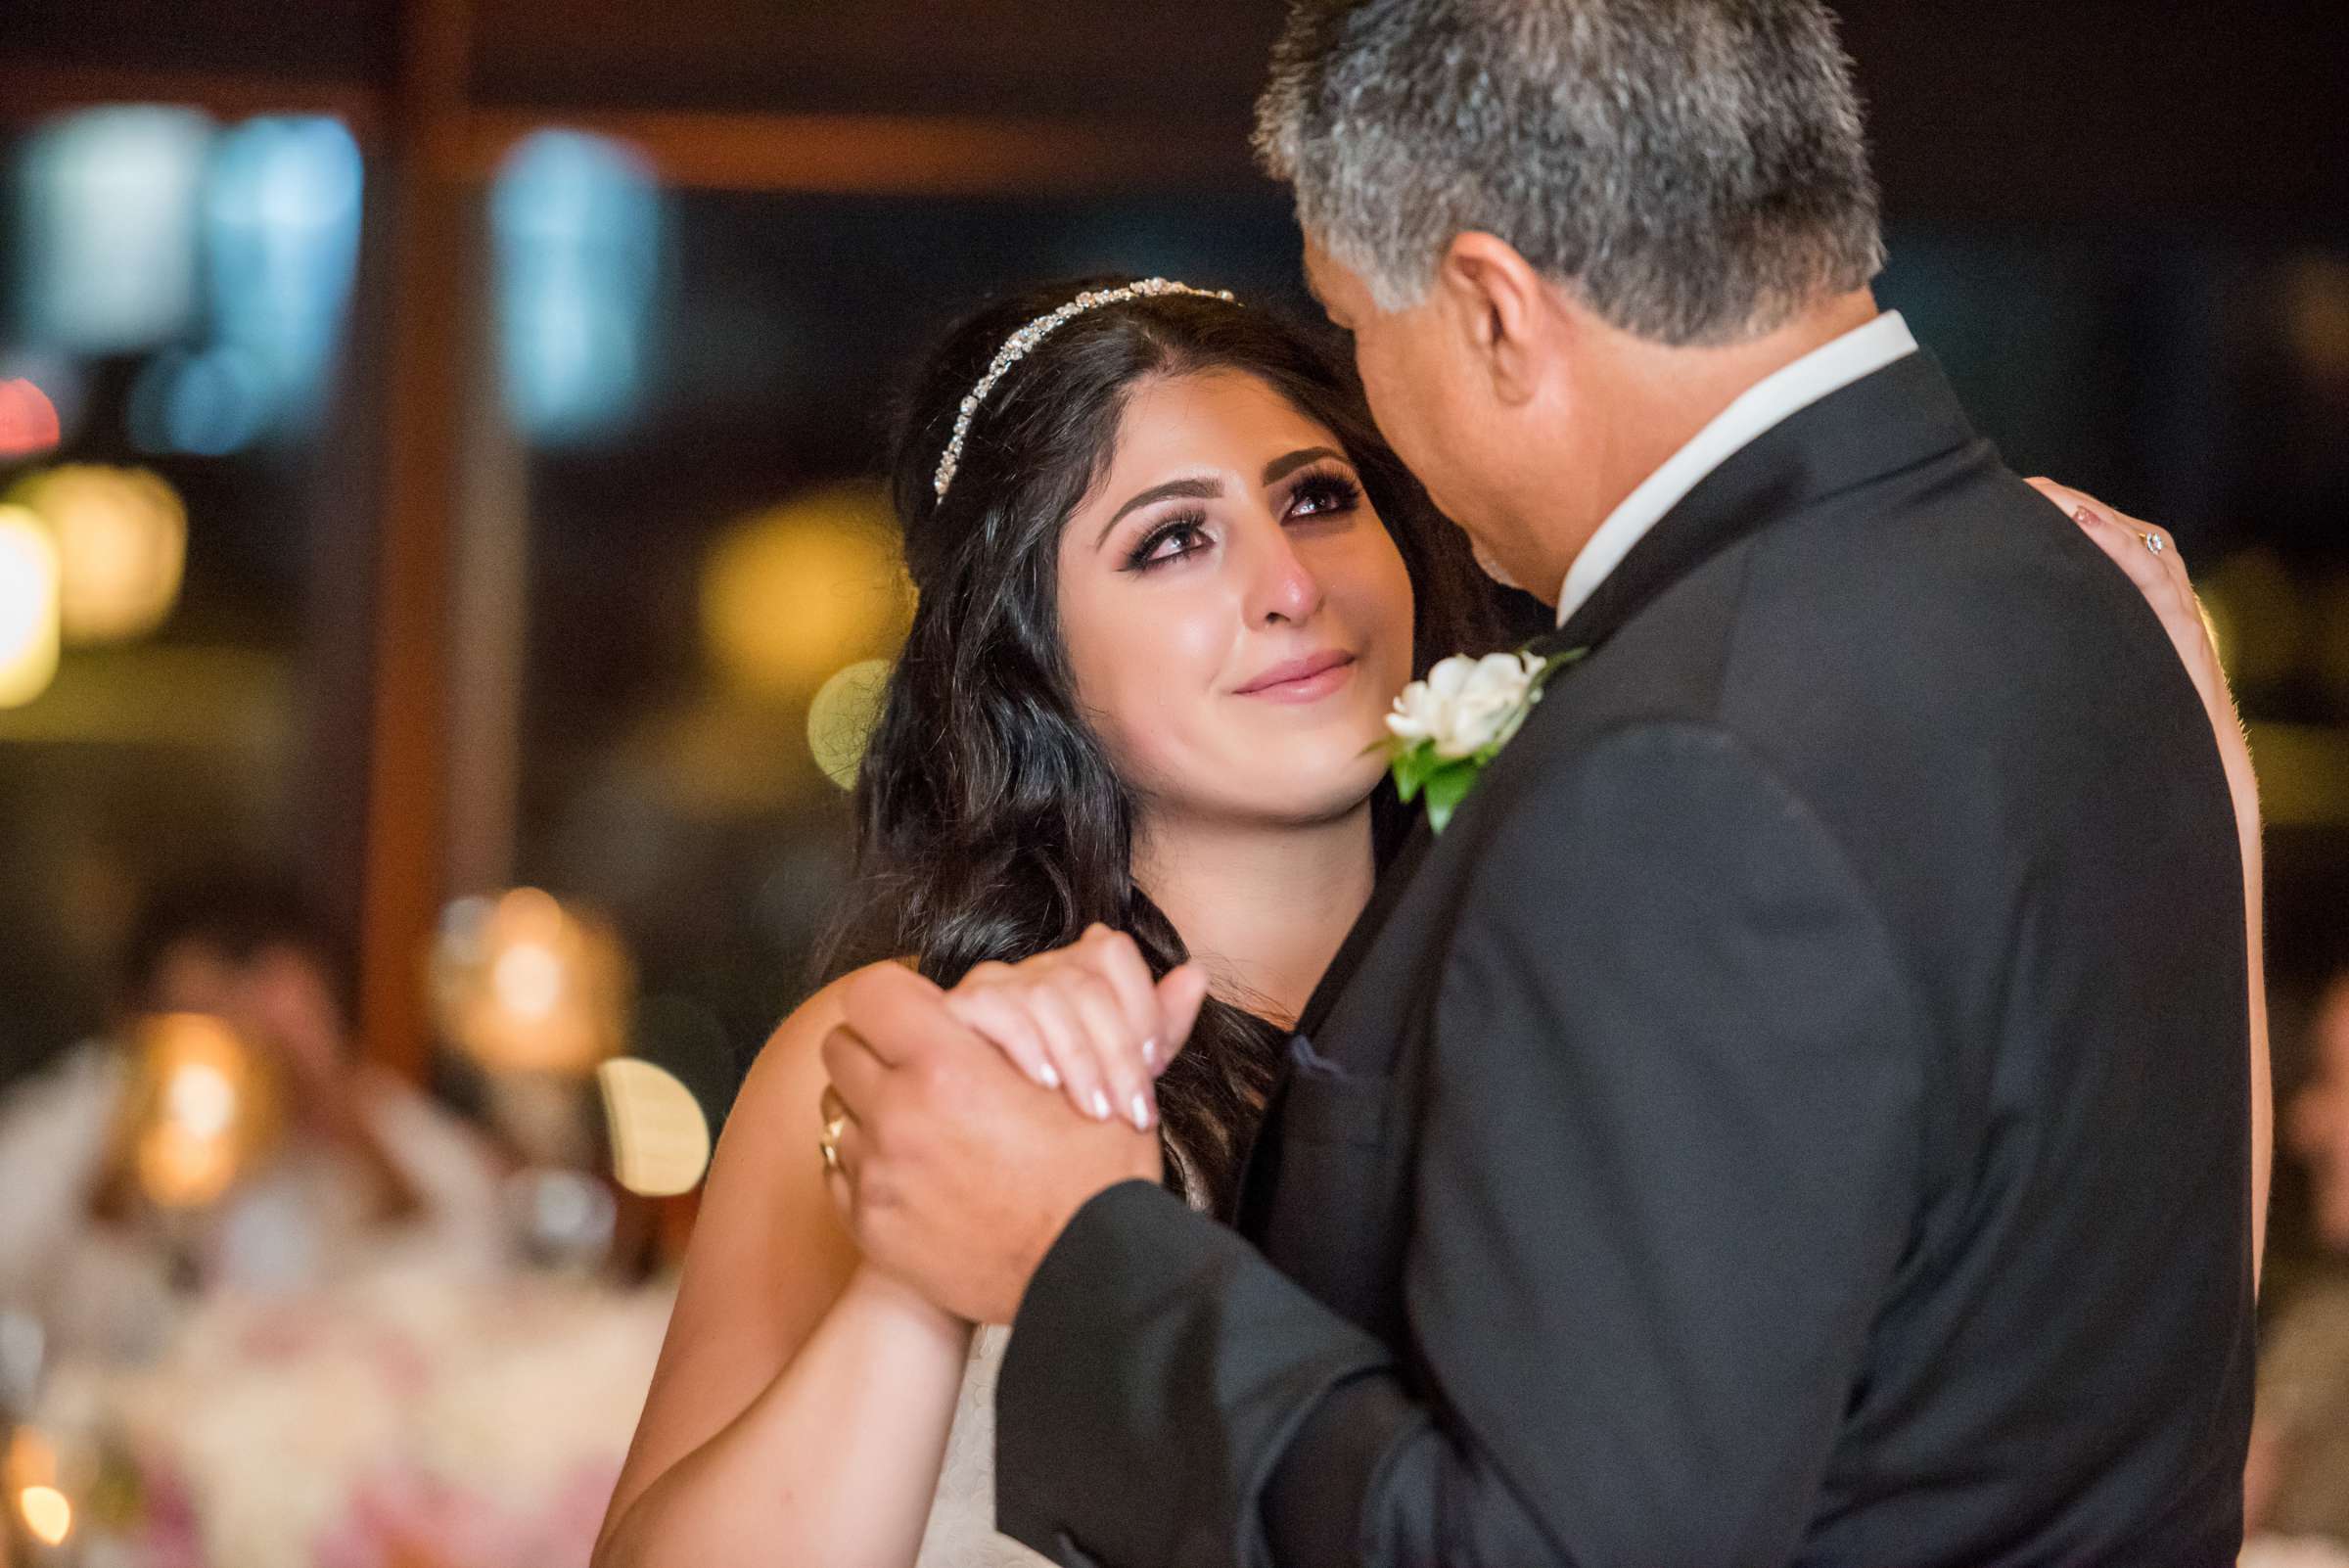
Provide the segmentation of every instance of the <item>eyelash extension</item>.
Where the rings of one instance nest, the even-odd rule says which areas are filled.
[[[1203,511],[1189,511],[1166,519],[1144,535],[1127,559],[1127,570],[1142,574],[1176,562],[1195,552],[1195,547],[1161,556],[1153,554],[1170,538],[1204,530],[1209,520]],[[1316,518],[1340,516],[1353,511],[1361,502],[1360,484],[1344,474],[1326,471],[1306,476],[1291,492],[1291,506],[1310,498],[1317,505],[1307,516]]]
[[[1145,573],[1182,559],[1195,551],[1183,550],[1162,557],[1154,557],[1153,552],[1170,537],[1204,530],[1208,520],[1204,511],[1191,511],[1170,517],[1154,528],[1139,541],[1127,560],[1128,570]]]
[[[1343,474],[1331,470],[1309,474],[1292,492],[1291,505],[1310,497],[1320,503],[1313,516],[1333,516],[1352,511],[1360,501],[1362,492],[1358,482]]]

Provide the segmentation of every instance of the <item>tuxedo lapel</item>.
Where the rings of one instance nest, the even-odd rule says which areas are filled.
[[[1374,943],[1435,839],[1423,812],[1414,809],[1412,823],[1401,847],[1380,874],[1368,904],[1350,930],[1300,1015],[1295,1031],[1310,1038],[1317,1035],[1336,1000],[1354,975],[1368,947]]]
[[[1381,873],[1368,903],[1348,934],[1298,1018],[1294,1038],[1309,1041],[1322,1030],[1335,1003],[1349,986],[1368,949],[1373,945],[1435,840],[1422,812],[1415,812],[1406,836]],[[1224,1217],[1237,1222],[1250,1209],[1251,1179],[1260,1176],[1277,1141],[1277,1123],[1295,1068],[1295,1039],[1285,1053],[1263,1114],[1242,1162],[1234,1214]]]

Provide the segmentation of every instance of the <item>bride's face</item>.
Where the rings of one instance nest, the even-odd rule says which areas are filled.
[[[1071,518],[1060,543],[1059,580],[1062,634],[1079,694],[1122,776],[1149,810],[1293,822],[1322,820],[1358,807],[1379,780],[1383,761],[1364,752],[1383,732],[1383,715],[1411,673],[1413,601],[1405,565],[1333,436],[1259,378],[1233,370],[1151,380],[1131,392],[1107,476]]]

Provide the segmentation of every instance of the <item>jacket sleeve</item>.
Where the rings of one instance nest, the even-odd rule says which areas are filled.
[[[1455,819],[1480,836],[1477,870],[1447,953],[1424,1078],[1414,1080],[1411,1226],[1405,1254],[1410,1367],[1294,1287],[1246,1243],[1159,1195],[1123,1187],[1083,1211],[1030,1289],[1003,1376],[998,1443],[1004,1528],[1067,1563],[1312,1565],[1772,1564],[1795,1557],[1915,1207],[1923,1039],[1910,989],[1863,886],[1805,806],[1731,737],[1698,724],[1642,724],[1612,732],[1520,792],[1496,820]]]

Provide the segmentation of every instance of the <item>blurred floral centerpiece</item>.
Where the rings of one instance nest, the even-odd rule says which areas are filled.
[[[584,1568],[652,1370],[670,1302],[663,1289],[619,1294],[549,1274],[517,1274],[493,1290],[419,1248],[320,1291],[288,1297],[217,1296],[196,1311],[165,1360],[145,1369],[86,1365],[63,1371],[44,1405],[53,1430],[93,1434],[134,1506],[115,1505],[109,1560],[155,1568]]]

